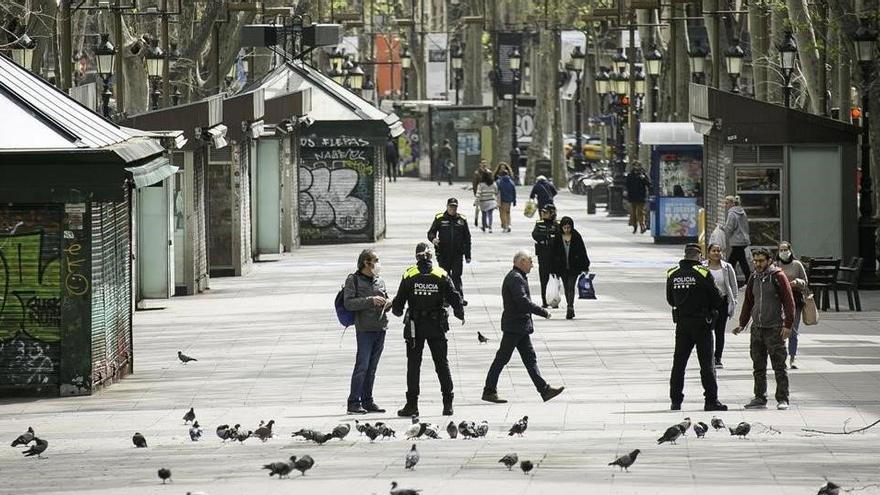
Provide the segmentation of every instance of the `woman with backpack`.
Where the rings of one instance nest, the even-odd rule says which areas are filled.
[[[566,319],[573,319],[575,315],[574,310],[574,296],[578,278],[580,274],[589,270],[590,262],[582,236],[574,227],[573,221],[570,217],[566,216],[559,221],[559,235],[555,237],[551,250],[552,259],[551,266],[551,272],[562,280],[564,289],[567,306]]]

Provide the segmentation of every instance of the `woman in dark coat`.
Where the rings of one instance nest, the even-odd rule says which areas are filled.
[[[566,319],[574,319],[574,296],[578,278],[580,274],[589,270],[590,262],[582,236],[574,227],[573,220],[567,216],[560,219],[560,235],[556,236],[551,250],[552,256],[551,273],[559,277],[563,283],[567,307]]]

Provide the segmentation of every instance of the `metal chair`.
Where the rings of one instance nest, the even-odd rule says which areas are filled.
[[[837,286],[846,291],[849,308],[852,311],[855,307],[855,311],[860,312],[861,308],[860,298],[858,290],[859,279],[864,260],[860,257],[853,257],[849,265],[840,267],[836,282]]]
[[[839,312],[839,306],[837,288],[837,280],[840,267],[840,259],[818,258],[813,258],[810,263],[808,273],[809,288],[818,296],[817,304],[821,310],[826,311],[830,308],[829,296],[833,290],[835,303],[835,311]]]

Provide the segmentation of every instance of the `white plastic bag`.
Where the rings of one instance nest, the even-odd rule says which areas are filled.
[[[552,307],[557,307],[562,301],[563,284],[560,278],[551,274],[549,278],[546,290],[546,300],[548,305]]]

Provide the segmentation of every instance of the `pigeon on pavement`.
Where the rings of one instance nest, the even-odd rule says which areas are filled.
[[[139,448],[145,448],[147,447],[147,443],[145,438],[141,433],[137,432],[132,436],[132,441],[135,446]]]
[[[528,474],[534,467],[534,464],[529,460],[524,460],[520,462],[520,467],[524,474]]]
[[[478,340],[480,344],[484,344],[488,342],[490,340],[489,339],[485,337],[482,333],[478,331],[477,334]]]
[[[476,431],[477,437],[485,437],[489,430],[489,426],[488,422],[484,420],[476,427]]]
[[[712,426],[716,431],[719,430],[727,428],[722,419],[715,417],[713,417],[710,423]]]
[[[840,486],[830,481],[826,480],[826,483],[821,487],[817,493],[817,495],[839,495],[841,490]]]
[[[406,437],[409,441],[409,439],[418,438],[422,436],[425,432],[427,428],[427,423],[414,423],[407,429],[406,433]]]
[[[199,361],[196,359],[191,357],[184,354],[180,351],[178,351],[178,357],[180,361],[184,364],[186,364],[191,361]]]
[[[677,439],[682,435],[682,431],[679,427],[679,425],[675,425],[668,428],[665,432],[657,441],[658,445],[666,442],[670,442],[675,445]]]
[[[198,441],[202,435],[202,431],[198,422],[199,421],[195,421],[189,430],[189,434],[192,441]]]
[[[364,434],[369,438],[371,443],[377,438],[381,435],[381,431],[377,428],[367,423],[365,426]]]
[[[333,437],[342,440],[348,435],[351,429],[350,425],[346,424],[340,424],[333,428],[331,433]]]
[[[185,423],[190,423],[194,421],[196,416],[195,417],[194,408],[191,407],[189,411],[183,416],[183,419]]]
[[[734,428],[728,428],[732,436],[738,436],[741,438],[745,438],[750,431],[751,427],[749,423],[745,422],[741,422]]]
[[[390,495],[418,495],[421,491],[420,489],[398,488],[398,483],[392,480],[391,485]]]
[[[41,454],[47,449],[48,445],[48,441],[42,439],[35,436],[31,441],[36,442],[27,450],[22,452],[25,457],[33,456],[35,455],[39,458],[41,458]]]
[[[365,424],[360,423],[357,419],[354,420],[355,424],[355,429],[360,433],[358,434],[363,435],[365,430]]]
[[[270,419],[268,423],[259,427],[254,432],[254,436],[258,437],[263,443],[273,436],[272,429],[275,422],[274,419]]]
[[[694,425],[693,429],[697,436],[697,438],[703,438],[707,432],[709,428],[710,427],[703,422],[698,422]]]
[[[230,432],[228,424],[224,424],[216,427],[216,433],[219,438],[225,442],[226,440],[230,438]]]
[[[238,432],[235,439],[242,443],[252,436],[254,431],[250,430],[246,431],[242,430],[242,431]]]
[[[405,458],[405,469],[412,470],[420,460],[420,456],[416,448],[416,444],[412,444],[412,446],[410,450],[407,454]]]
[[[518,457],[516,453],[510,453],[501,458],[498,462],[504,464],[510,471],[513,466],[517,464],[518,460]]]
[[[290,462],[275,462],[268,464],[264,465],[263,468],[269,470],[269,476],[278,475],[279,479],[289,475],[293,468],[293,464],[296,458],[295,456],[290,458]]]
[[[423,433],[423,436],[433,439],[440,439],[440,430],[439,426],[431,423],[425,423],[425,429]]]
[[[12,448],[20,445],[27,446],[35,437],[35,433],[32,427],[28,427],[27,431],[16,438],[11,444]]]
[[[383,439],[395,437],[396,439],[396,431],[383,423],[377,423],[377,428],[379,432]]]
[[[304,476],[306,471],[310,470],[314,465],[314,461],[312,457],[308,455],[303,456],[298,458],[297,459],[295,455],[290,458],[293,463],[293,468],[298,471]]]
[[[446,428],[448,436],[449,436],[451,440],[457,438],[458,432],[458,430],[456,426],[453,421],[450,421],[447,426]]]
[[[528,416],[524,416],[511,427],[508,434],[510,436],[512,436],[517,433],[520,437],[525,432],[528,426]]]
[[[636,461],[637,457],[640,453],[640,449],[636,449],[631,452],[620,457],[608,464],[609,466],[614,465],[619,466],[623,470],[628,471],[628,467],[629,467]]]
[[[690,417],[686,417],[682,422],[678,423],[678,427],[681,431],[682,436],[686,435],[688,430],[691,426],[691,419]]]
[[[167,481],[171,479],[171,472],[169,469],[165,468],[160,468],[158,471],[158,476],[162,481],[163,485]]]

